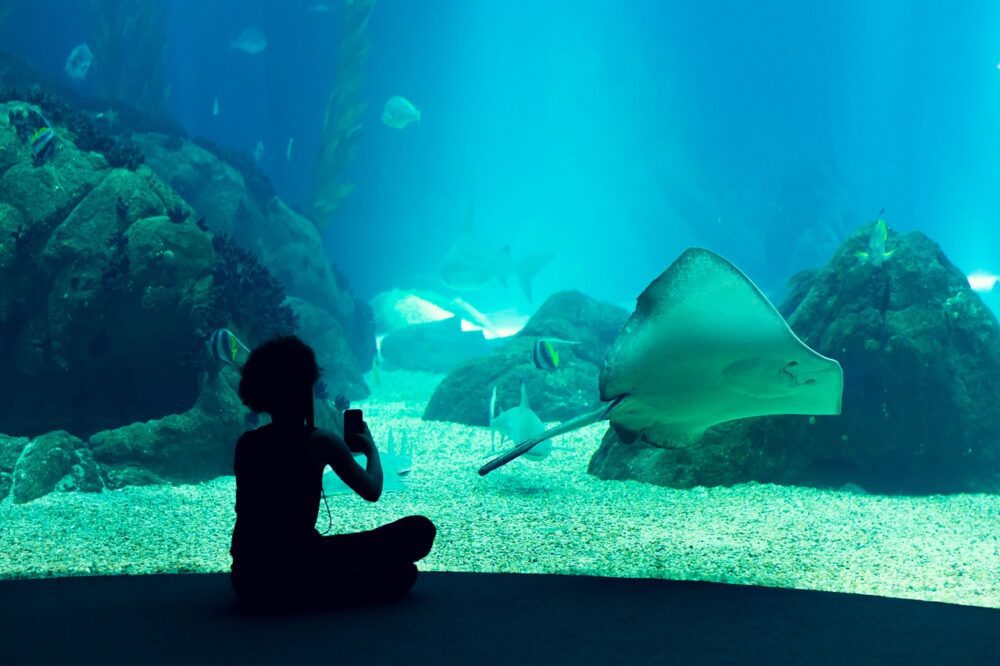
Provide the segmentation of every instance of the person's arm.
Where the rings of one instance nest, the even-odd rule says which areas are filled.
[[[325,430],[315,430],[312,436],[319,449],[321,462],[329,465],[345,484],[367,501],[374,502],[378,500],[383,488],[383,473],[378,453],[367,424],[363,433],[352,435],[351,447],[335,433]],[[366,465],[363,469],[355,460],[351,449],[366,455]]]

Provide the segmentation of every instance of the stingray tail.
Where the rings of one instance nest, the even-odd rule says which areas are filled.
[[[547,430],[535,437],[527,440],[497,457],[489,461],[478,470],[479,476],[484,476],[494,470],[508,463],[526,453],[539,444],[553,437],[567,433],[607,419],[614,407],[618,405],[621,398],[607,404],[601,404],[598,408],[562,423]]]

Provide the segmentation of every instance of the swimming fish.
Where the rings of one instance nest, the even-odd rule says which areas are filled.
[[[242,51],[248,54],[255,55],[265,51],[268,45],[267,39],[259,29],[252,27],[248,27],[241,32],[239,36],[230,42],[230,48]]]
[[[315,3],[317,4],[310,5],[306,7],[306,13],[321,13],[325,14],[331,12],[331,7],[324,3]]]
[[[100,121],[107,125],[110,128],[115,126],[118,121],[118,113],[112,109],[108,109],[98,113],[94,117],[95,121]]]
[[[607,419],[625,442],[646,435],[652,440],[676,447],[692,446],[712,425],[749,417],[781,414],[840,415],[843,391],[843,372],[839,363],[816,352],[800,340],[758,287],[734,265],[709,249],[688,248],[638,296],[635,309],[605,356],[599,379],[601,402],[595,409],[531,437],[480,467],[479,475],[485,475],[557,436]]]
[[[494,279],[505,285],[508,276],[515,274],[522,290],[529,302],[532,300],[532,281],[535,275],[553,259],[555,252],[545,251],[516,260],[512,256],[509,245],[498,250],[486,245],[474,235],[472,227],[473,208],[470,203],[466,218],[466,229],[448,250],[439,268],[441,278],[446,286],[461,291],[475,290],[483,287]]]
[[[554,338],[538,338],[533,346],[532,359],[536,368],[546,370],[554,370],[558,368],[560,362],[560,358],[558,352],[552,343],[565,344],[581,344],[577,342],[561,340]]]
[[[992,291],[1000,279],[1000,275],[983,271],[977,271],[970,274],[966,277],[972,290],[978,292],[988,292]]]
[[[399,96],[393,96],[385,103],[381,119],[386,126],[396,129],[402,129],[406,127],[410,124],[421,120],[421,112],[411,101]]]
[[[219,115],[220,108],[219,107],[219,103],[217,98],[213,98],[212,113],[213,117]]]
[[[294,138],[290,137],[286,149],[286,158],[288,162],[291,162],[293,158],[293,142]]]
[[[411,472],[413,467],[412,458],[412,449],[407,432],[404,430],[397,445],[393,431],[388,431],[385,448],[381,447],[378,454],[384,472],[383,481],[383,492],[406,490],[406,478]],[[354,492],[349,488],[331,468],[327,467],[322,477],[323,492],[328,495],[349,494]],[[355,458],[360,458],[363,454],[355,454]]]
[[[384,362],[381,350],[381,345],[382,337],[377,335],[375,353],[373,356],[371,368],[371,375],[373,387],[379,387],[381,384],[381,368]]]
[[[262,141],[258,141],[255,147],[253,154],[254,160],[259,163],[263,156],[264,152],[264,145]]]
[[[80,44],[72,49],[66,61],[65,70],[68,76],[74,81],[79,82],[84,80],[93,60],[93,54],[90,48],[85,44]]]
[[[210,356],[229,365],[236,365],[239,356],[241,352],[245,355],[249,355],[250,349],[243,344],[228,328],[220,328],[213,333],[206,344],[209,352]]]
[[[31,147],[33,155],[37,164],[43,163],[53,152],[56,138],[55,132],[47,125],[36,130],[31,139]]]
[[[543,339],[537,339],[533,347],[532,359],[536,368],[548,370],[555,370],[559,364],[559,356],[550,341]]]
[[[489,403],[489,426],[494,433],[498,432],[516,443],[535,438],[545,431],[544,423],[540,419],[530,408],[525,384],[522,381],[520,390],[521,396],[520,402],[517,406],[497,414],[497,390],[495,386]],[[536,461],[541,460],[548,456],[552,450],[551,441],[546,440],[539,443],[523,454],[528,460]]]
[[[881,265],[884,260],[894,255],[895,249],[886,252],[886,243],[888,236],[888,229],[884,219],[878,218],[875,223],[871,233],[867,252],[862,251],[856,253],[856,257],[863,262],[867,261],[876,267]],[[880,213],[884,212],[884,208]]]
[[[396,475],[400,477],[408,475],[412,469],[412,448],[409,441],[408,431],[403,431],[399,442],[397,446],[394,441],[393,431],[391,429],[388,434],[386,448],[382,457],[385,461],[387,467],[394,471]]]

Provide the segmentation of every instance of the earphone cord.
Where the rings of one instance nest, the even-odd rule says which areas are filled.
[[[321,535],[324,536],[328,535],[332,529],[332,517],[327,500],[325,493],[325,490],[321,488],[321,492],[328,516],[328,526],[324,532],[321,532]]]

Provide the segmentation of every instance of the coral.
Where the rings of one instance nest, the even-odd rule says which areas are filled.
[[[253,253],[241,248],[229,235],[221,234],[213,237],[212,243],[217,255],[217,261],[212,271],[213,281],[210,303],[204,317],[205,328],[199,332],[198,339],[201,344],[216,328],[229,327],[249,332],[257,340],[264,340],[275,336],[294,333],[298,327],[298,322],[290,307],[284,304],[285,294],[283,287],[259,261]]]
[[[168,216],[171,222],[178,223],[184,222],[190,215],[191,211],[186,209],[178,203],[168,210]]]
[[[89,114],[76,108],[52,92],[37,85],[22,89],[9,87],[0,89],[0,101],[23,100],[40,109],[50,123],[63,125],[72,136],[73,143],[82,150],[101,153],[111,167],[124,167],[134,171],[144,160],[144,156],[136,143],[125,137],[117,138],[110,135],[107,129],[99,126]],[[35,130],[43,126],[44,121],[35,114],[22,112],[7,114],[21,141],[28,142]],[[56,135],[60,136],[62,129],[55,127]]]
[[[28,143],[35,132],[44,125],[44,121],[35,114],[24,111],[10,111],[8,114],[8,119],[10,123],[14,128],[18,139],[23,143]]]
[[[137,144],[127,138],[116,142],[107,150],[103,152],[109,165],[114,168],[126,168],[133,171],[137,169],[144,161],[145,157]]]

